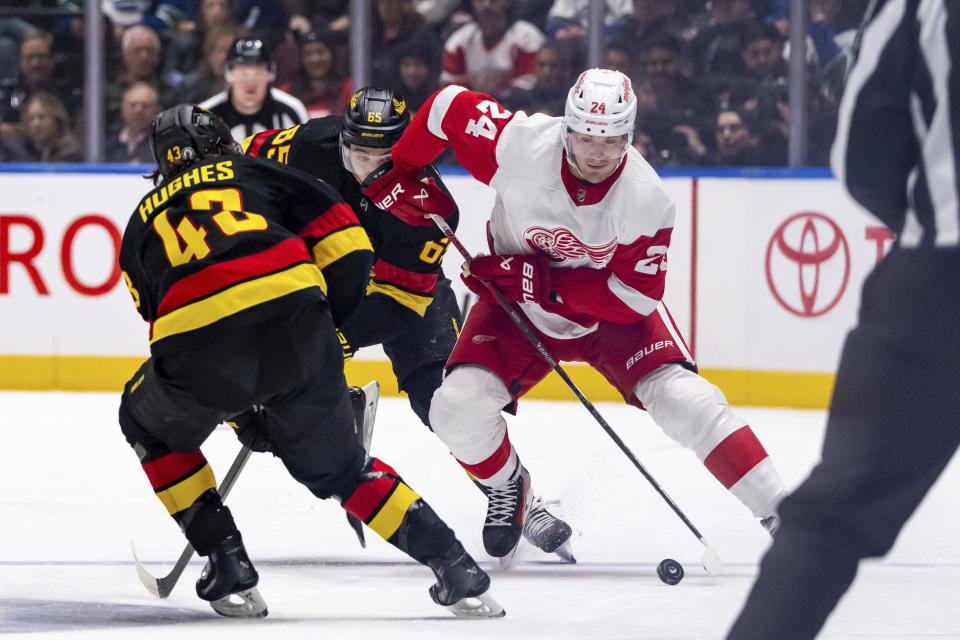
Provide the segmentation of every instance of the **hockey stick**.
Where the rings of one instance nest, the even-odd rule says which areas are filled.
[[[519,312],[510,305],[493,283],[483,281],[484,285],[510,317],[527,339],[568,386],[609,436],[705,548],[701,563],[709,574],[716,575],[722,572],[723,566],[719,557],[706,541],[700,532],[610,426],[594,406],[584,395],[564,370],[550,354]],[[452,229],[441,216],[434,214],[427,214],[459,252],[465,260],[470,261],[473,257],[459,240]]]
[[[160,598],[168,597],[194,554],[194,548],[188,543],[179,557],[170,573],[160,578],[156,578],[149,573],[140,561],[137,555],[135,546],[131,543],[137,571],[139,578],[148,591]],[[221,499],[225,500],[230,492],[239,474],[244,467],[251,453],[251,449],[243,446],[228,470],[218,489]]]

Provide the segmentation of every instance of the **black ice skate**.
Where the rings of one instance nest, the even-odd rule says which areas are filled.
[[[379,385],[378,381],[372,381],[362,388],[354,387],[347,387],[351,403],[357,437],[369,456],[379,396]],[[362,522],[352,514],[346,513],[347,520],[354,531],[362,548],[366,547],[364,530]]]
[[[522,534],[525,519],[533,498],[529,473],[522,465],[518,465],[518,470],[504,486],[496,488],[479,485],[488,499],[487,512],[482,535],[484,547],[488,554],[499,559],[502,567],[509,567],[516,551]]]
[[[535,497],[523,525],[523,537],[534,546],[546,553],[555,553],[564,561],[570,563],[576,563],[570,543],[572,529],[568,524],[548,511],[542,497]]]
[[[268,613],[266,604],[256,588],[259,577],[246,552],[239,534],[227,536],[215,549],[210,551],[207,562],[196,584],[196,590],[199,598],[209,601],[215,612],[228,617],[265,617]]]
[[[455,615],[462,617],[501,617],[505,615],[505,611],[489,592],[490,578],[476,563],[470,555],[464,552],[453,562],[428,563],[437,577],[437,583],[430,587],[429,592],[432,599],[438,604],[445,607]]]

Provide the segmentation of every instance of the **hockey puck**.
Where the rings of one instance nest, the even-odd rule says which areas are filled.
[[[661,561],[657,567],[657,574],[661,581],[669,585],[675,585],[679,583],[684,576],[684,571],[680,563],[672,559],[667,558]]]

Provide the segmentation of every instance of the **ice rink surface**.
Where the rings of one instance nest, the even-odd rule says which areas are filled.
[[[508,612],[504,619],[459,620],[431,602],[427,590],[434,576],[367,530],[368,549],[361,550],[337,503],[317,501],[268,454],[254,455],[228,500],[261,578],[260,590],[271,612],[265,620],[222,619],[195,595],[193,585],[203,565],[195,559],[168,600],[154,599],[137,580],[130,549],[132,540],[153,575],[165,575],[184,547],[184,539],[151,490],[116,421],[118,394],[0,393],[0,398],[0,633],[33,638],[242,639],[251,638],[399,639],[586,638],[721,639],[742,603],[769,538],[748,512],[710,477],[693,455],[668,440],[645,414],[622,405],[598,404],[600,411],[705,536],[727,566],[722,577],[709,577],[699,565],[702,547],[579,403],[523,401],[509,432],[532,476],[536,493],[561,502],[558,512],[573,525],[577,565],[564,565],[530,547],[522,545],[515,568],[504,573],[482,551],[480,532],[485,502],[437,439],[420,424],[402,398],[382,398],[372,451],[394,467],[447,520],[470,551],[493,576],[493,592]],[[960,465],[955,459],[885,560],[868,563],[820,637],[832,639],[960,639],[960,519],[957,505]],[[740,408],[780,467],[788,487],[799,482],[818,458],[824,412]],[[235,437],[222,426],[203,448],[220,480],[239,448]],[[677,587],[661,583],[654,572],[658,562],[669,556],[683,563],[687,575]]]

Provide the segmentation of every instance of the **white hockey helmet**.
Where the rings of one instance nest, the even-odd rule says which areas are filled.
[[[592,136],[609,137],[627,135],[626,146],[631,144],[637,108],[637,101],[630,79],[619,71],[593,68],[582,72],[574,86],[570,89],[566,100],[561,135],[569,158],[571,154],[567,133],[573,131]]]

